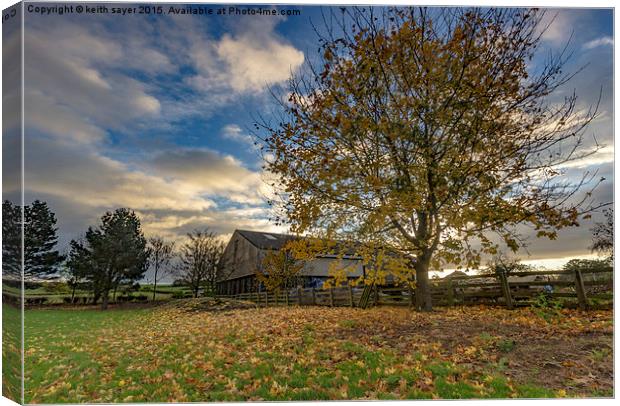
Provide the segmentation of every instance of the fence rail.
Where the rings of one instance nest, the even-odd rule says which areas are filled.
[[[510,308],[531,305],[542,296],[548,301],[561,300],[566,304],[577,306],[582,309],[601,306],[598,302],[613,300],[613,268],[602,270],[516,272],[509,275],[499,274],[463,275],[440,280],[431,280],[431,294],[433,302],[439,306],[479,304],[498,304]],[[348,286],[327,289],[301,288],[277,292],[256,292],[222,296],[233,299],[251,301],[260,306],[283,305],[300,305],[364,307],[368,306],[389,305],[413,306],[415,302],[415,292],[405,287],[383,287],[377,286],[355,287]]]

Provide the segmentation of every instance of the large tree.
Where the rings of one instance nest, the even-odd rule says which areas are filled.
[[[581,158],[584,129],[595,115],[595,109],[579,114],[574,93],[559,102],[549,97],[572,77],[563,71],[566,53],[550,55],[544,64],[535,58],[545,26],[541,26],[542,14],[535,9],[401,8],[341,8],[342,12],[325,16],[325,29],[316,29],[320,36],[319,63],[312,62],[289,82],[288,98],[280,104],[281,115],[275,123],[266,119],[257,123],[258,135],[266,144],[266,168],[277,176],[283,212],[279,220],[288,222],[294,232],[322,234],[328,238],[355,239],[400,252],[405,261],[413,260],[416,288],[416,307],[422,310],[432,310],[428,268],[452,264],[477,267],[484,254],[495,255],[502,242],[515,252],[523,243],[516,226],[529,223],[540,237],[555,238],[559,229],[578,225],[579,216],[591,208],[590,194],[578,195],[579,188],[593,179],[586,175],[575,182],[562,177],[561,163]]]
[[[101,223],[97,228],[89,227],[82,241],[72,241],[69,262],[70,266],[83,269],[86,279],[91,283],[96,303],[100,297],[102,301],[102,309],[107,309],[110,293],[116,290],[121,283],[131,283],[142,278],[148,267],[149,252],[146,240],[141,229],[140,221],[135,212],[125,208],[121,208],[111,212],[106,212],[101,219]]]
[[[159,236],[155,236],[148,239],[150,255],[149,261],[154,273],[153,279],[154,281],[152,301],[155,301],[156,295],[157,283],[162,279],[172,273],[172,269],[169,267],[171,260],[175,257],[174,246],[174,242],[168,242]]]
[[[182,279],[192,290],[194,297],[198,297],[199,291],[201,287],[207,287],[211,293],[215,292],[215,287],[221,258],[224,251],[224,243],[212,232],[207,229],[203,230],[196,230],[187,234],[187,242],[180,248],[180,263],[177,269],[177,273]]]

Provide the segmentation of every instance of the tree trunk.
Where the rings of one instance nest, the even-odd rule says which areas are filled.
[[[154,279],[154,283],[153,294],[152,300],[154,303],[156,296],[157,278],[158,268],[158,266],[155,267]]]
[[[195,286],[194,289],[194,298],[198,298],[198,296],[199,286]]]
[[[71,303],[72,304],[74,304],[75,292],[77,284],[73,284],[72,288]]]
[[[428,274],[430,262],[430,255],[424,255],[419,257],[415,264],[416,276],[416,309],[419,311],[432,311],[432,306],[431,287]]]
[[[109,296],[109,291],[108,293],[107,291],[103,293],[102,298],[102,303],[101,308],[102,310],[106,310],[108,308]]]

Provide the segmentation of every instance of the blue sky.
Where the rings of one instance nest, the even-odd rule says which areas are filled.
[[[281,85],[317,52],[317,40],[309,21],[320,22],[319,7],[287,7],[301,10],[300,16],[139,16],[83,15],[43,16],[27,13],[25,38],[26,200],[37,198],[48,201],[58,217],[62,244],[80,235],[107,210],[122,206],[134,208],[142,217],[145,232],[176,239],[194,228],[209,227],[226,238],[236,228],[283,232],[269,221],[267,174],[261,171],[261,161],[248,130],[258,115],[270,115],[275,102],[267,89]],[[566,176],[576,176],[585,169],[596,170],[608,179],[597,191],[601,200],[611,201],[613,180],[612,77],[613,25],[611,10],[565,9],[548,11],[548,16],[558,15],[543,39],[542,55],[562,48],[573,33],[570,48],[575,54],[567,66],[568,71],[586,66],[562,91],[577,90],[580,109],[595,103],[602,87],[603,91],[599,117],[587,132],[608,146],[595,155],[566,169]],[[590,222],[582,227],[562,233],[561,241],[536,243],[530,250],[530,259],[551,259],[588,254]],[[16,192],[4,184],[5,195]],[[11,44],[12,38],[4,38],[5,44]]]

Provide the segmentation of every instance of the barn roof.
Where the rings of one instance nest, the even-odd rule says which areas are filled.
[[[252,244],[262,250],[280,250],[288,241],[307,238],[307,237],[301,237],[293,235],[243,230],[235,230]],[[345,257],[350,257],[361,258],[356,253],[355,247],[350,246],[346,244],[343,244],[344,252]],[[319,255],[320,257],[335,257],[336,255],[327,254]],[[356,246],[360,243],[353,243]]]
[[[240,234],[258,248],[261,249],[269,249],[278,250],[282,248],[286,242],[296,239],[297,237],[293,235],[281,234],[265,232],[260,232],[245,230],[235,230]]]

